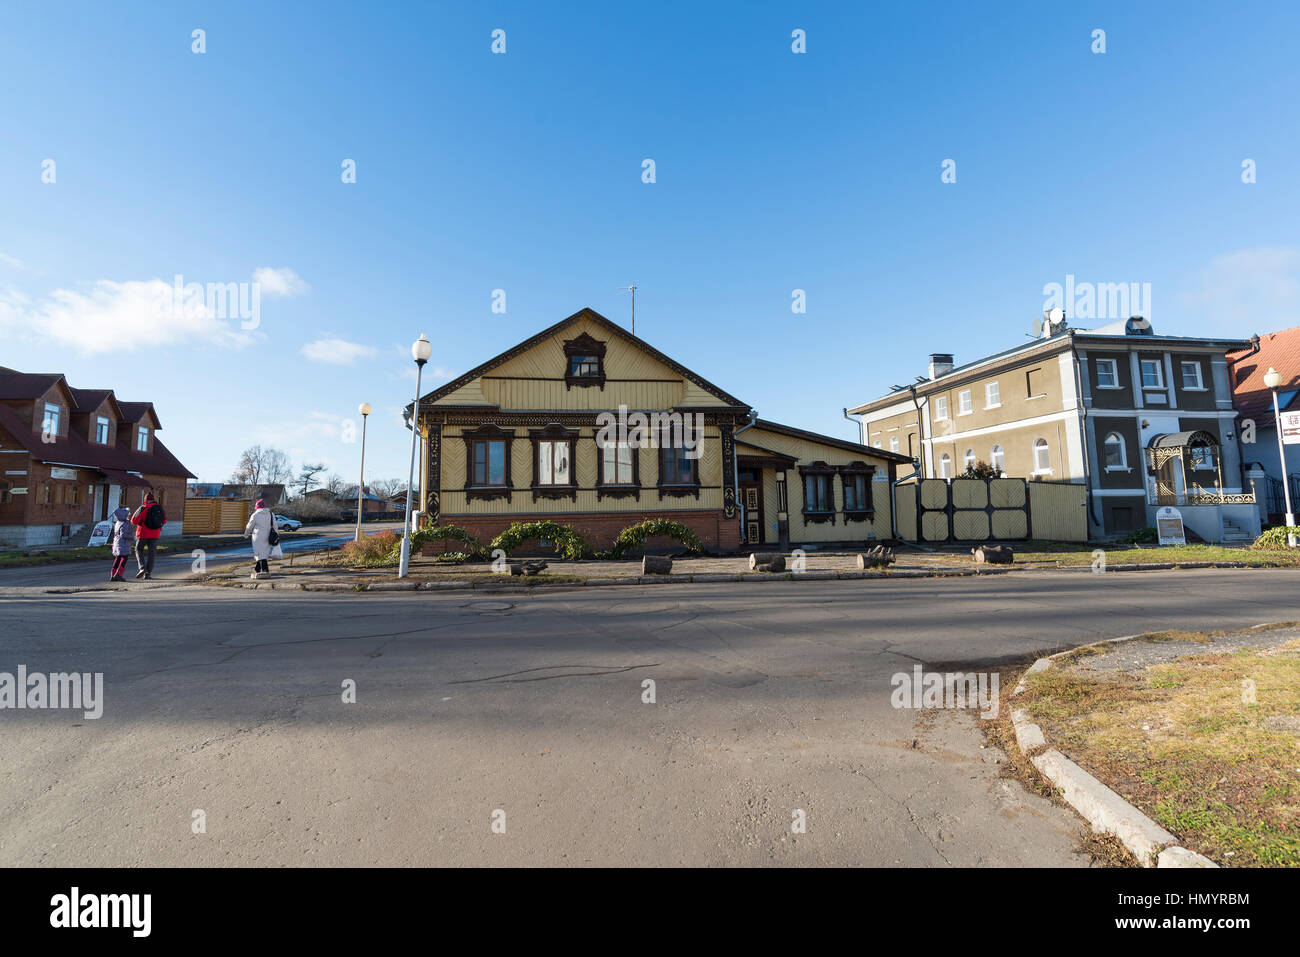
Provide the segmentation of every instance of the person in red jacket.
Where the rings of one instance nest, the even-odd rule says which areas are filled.
[[[153,492],[145,494],[144,502],[131,518],[131,522],[136,528],[135,554],[139,570],[135,577],[150,580],[155,563],[157,542],[167,521],[164,510],[156,501]]]

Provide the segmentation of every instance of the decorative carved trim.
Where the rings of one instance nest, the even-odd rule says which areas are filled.
[[[837,466],[841,479],[841,502],[848,503],[848,490],[853,479],[861,477],[863,481],[865,507],[850,510],[846,507],[842,513],[846,523],[868,521],[874,513],[874,505],[872,484],[876,467],[860,460],[856,460],[845,465]]]
[[[723,514],[726,519],[735,519],[738,513],[736,500],[735,443],[733,425],[729,423],[720,425],[721,443],[721,451],[723,471]]]
[[[564,341],[565,365],[564,376],[567,390],[576,385],[583,388],[597,386],[603,391],[606,380],[603,362],[606,351],[606,344],[584,332],[574,339]],[[573,356],[596,356],[599,371],[596,375],[578,376],[571,373]]]
[[[441,462],[441,425],[433,424],[425,432],[425,474],[422,485],[425,516],[427,524],[437,526],[440,514]]]
[[[462,431],[461,435],[466,445],[466,472],[464,488],[467,501],[478,499],[489,500],[503,498],[511,502],[512,480],[512,446],[514,438],[514,430],[505,430],[493,422],[482,423],[477,429]],[[474,458],[473,448],[475,440],[503,440],[505,445],[504,465],[505,469],[505,484],[501,486],[474,486],[473,481]]]
[[[697,499],[700,497],[700,485],[694,484],[692,485],[661,485],[657,486],[660,498],[671,497],[693,497]]]
[[[597,497],[598,501],[606,497],[615,498],[633,498],[640,501],[641,481],[639,467],[640,449],[635,446],[631,446],[632,464],[632,484],[607,483],[604,471],[604,449],[597,440],[596,445],[597,467]]]
[[[577,474],[576,449],[579,433],[578,429],[567,429],[557,423],[550,423],[545,428],[530,430],[529,437],[531,445],[532,473],[531,487],[534,503],[540,499],[550,499],[554,500],[568,498],[576,502],[577,494],[576,478]],[[544,441],[565,441],[568,445],[570,481],[566,484],[556,484],[544,485],[539,482],[540,471],[539,466],[540,444]]]
[[[800,477],[802,506],[801,513],[806,523],[835,523],[834,498],[833,482],[829,478],[837,473],[837,468],[819,460],[808,464],[798,466]],[[831,507],[826,510],[811,510],[807,508],[806,487],[805,478],[810,475],[819,476],[826,476],[828,480],[828,491]]]

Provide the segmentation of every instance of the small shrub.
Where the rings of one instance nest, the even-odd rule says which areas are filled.
[[[1261,550],[1278,550],[1287,549],[1287,527],[1283,524],[1264,531],[1250,547]]]
[[[381,566],[395,564],[400,551],[401,537],[392,531],[385,531],[377,534],[364,536],[360,541],[348,542],[340,550],[340,554],[347,563],[356,565]]]
[[[489,550],[501,549],[508,555],[526,541],[544,541],[552,544],[556,556],[569,560],[576,560],[592,555],[592,549],[585,539],[570,526],[548,521],[524,523],[516,522],[491,541]]]
[[[443,525],[419,529],[413,533],[411,543],[411,554],[419,554],[426,543],[453,541],[462,543],[465,547],[457,552],[442,556],[439,560],[451,560],[449,556],[453,554],[461,555],[460,562],[475,557],[481,557],[486,553],[482,543],[465,529],[455,525]]]
[[[701,554],[704,549],[702,542],[690,528],[681,523],[665,519],[648,519],[628,527],[621,531],[609,549],[602,553],[599,557],[614,559],[620,558],[630,550],[643,547],[648,538],[659,537],[669,537],[682,544],[690,554]]]
[[[1146,527],[1130,533],[1130,534],[1118,540],[1120,544],[1138,545],[1153,544],[1157,544],[1159,540],[1157,530],[1152,527]]]

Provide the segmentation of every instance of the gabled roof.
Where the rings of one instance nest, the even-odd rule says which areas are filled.
[[[748,411],[748,405],[654,348],[622,327],[589,308],[584,308],[462,375],[456,379],[421,397],[421,405],[435,402],[470,383],[513,358],[543,343],[567,327],[585,319],[594,322],[610,333],[648,354],[728,405]],[[408,404],[405,413],[409,423],[410,408]]]
[[[0,367],[0,399],[31,400],[41,398],[55,383],[62,382],[68,388],[62,374],[40,374],[22,373],[11,369]]]
[[[122,420],[127,422],[136,423],[143,417],[146,412],[152,414],[157,428],[162,428],[161,424],[151,402],[130,402],[118,400],[118,405],[122,412]]]
[[[912,462],[911,457],[882,449],[868,446],[838,438],[808,431],[762,419],[757,419],[754,424],[756,428],[827,445],[848,451],[908,464]],[[751,445],[756,444],[745,437],[752,433],[742,432],[737,437],[736,442],[746,442]]]
[[[0,424],[33,458],[47,463],[122,472],[136,471],[147,474],[194,477],[155,436],[152,452],[139,452],[127,447],[92,444],[75,432],[59,437],[53,442],[44,441],[42,435],[32,430],[30,422],[25,423],[8,407],[0,404]]]
[[[1273,419],[1272,396],[1264,381],[1264,376],[1271,366],[1283,376],[1283,384],[1279,390],[1279,403],[1283,409],[1296,407],[1297,394],[1300,390],[1300,326],[1260,336],[1258,354],[1248,355],[1249,350],[1228,354],[1228,361],[1235,404],[1242,417],[1271,423]]]
[[[79,414],[87,414],[100,407],[107,397],[111,401],[117,418],[121,419],[121,409],[112,390],[104,389],[80,389],[69,387],[76,406],[74,413]]]

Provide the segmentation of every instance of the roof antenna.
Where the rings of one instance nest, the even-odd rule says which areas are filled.
[[[617,287],[619,291],[630,291],[632,296],[631,305],[631,333],[635,336],[635,292],[638,287],[634,284],[626,286]]]

